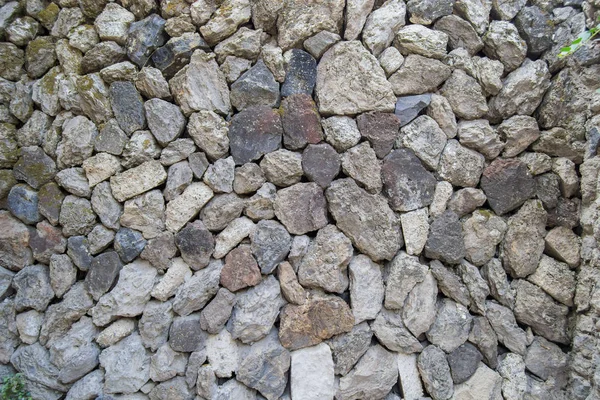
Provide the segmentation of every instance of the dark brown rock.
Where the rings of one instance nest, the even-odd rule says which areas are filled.
[[[283,309],[280,316],[280,324],[279,337],[282,345],[290,350],[294,350],[315,345],[335,335],[351,331],[354,324],[354,318],[350,309],[346,303],[340,298],[336,296],[321,297],[309,299],[305,304],[301,305],[288,304]]]
[[[67,240],[62,235],[61,229],[54,227],[46,221],[42,221],[36,225],[36,229],[30,228],[30,236],[29,245],[33,251],[34,259],[45,264],[49,264],[50,258],[53,254],[61,254],[65,252],[67,245]]]
[[[485,169],[481,178],[481,187],[485,193],[489,204],[496,214],[501,215],[513,210],[520,206],[528,199],[534,196],[536,191],[536,187],[534,179],[529,172],[526,164],[518,160],[512,159],[498,159],[492,163]]]
[[[232,117],[229,130],[230,152],[234,160],[236,165],[242,165],[251,161],[259,159],[263,155],[276,150],[280,147],[283,131],[280,115],[277,110],[264,106],[246,108]]]
[[[392,149],[400,128],[400,120],[394,113],[372,112],[362,114],[357,117],[357,125],[362,136],[370,142],[378,158],[384,158]]]
[[[221,272],[220,281],[221,285],[233,292],[250,286],[254,286],[261,282],[261,274],[257,263],[252,254],[250,246],[246,245],[241,245],[233,250],[226,256],[224,266]]]
[[[323,188],[326,188],[338,174],[340,169],[340,159],[338,154],[333,147],[325,143],[320,144],[309,144],[304,151],[302,155],[302,166],[304,173],[310,181],[313,181]]]
[[[410,149],[402,148],[394,151],[385,157],[383,163],[381,172],[383,184],[383,192],[388,197],[390,205],[394,210],[403,212],[410,211],[428,206],[432,203],[437,182],[433,174],[426,170],[420,161]]]
[[[296,150],[304,148],[308,144],[316,144],[323,140],[323,133],[317,108],[311,96],[307,94],[294,94],[284,99],[281,104],[283,131],[283,143],[286,148],[292,150]]]

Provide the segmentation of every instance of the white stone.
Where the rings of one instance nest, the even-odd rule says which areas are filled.
[[[410,354],[398,353],[397,358],[400,386],[405,400],[417,400],[423,397],[424,395],[423,389],[417,365],[417,354]]]
[[[371,13],[368,18],[363,29],[362,37],[365,45],[375,56],[379,56],[384,50],[390,46],[398,30],[405,25],[406,13],[406,6],[403,0],[388,0],[379,8]]]
[[[401,215],[401,224],[407,253],[411,255],[420,255],[427,241],[429,230],[429,220],[427,208],[422,208]]]
[[[322,343],[318,345],[297,350],[291,353],[291,395],[294,400],[333,400],[335,391],[334,382],[334,365],[330,348],[327,344]]]
[[[89,183],[89,187],[93,187],[97,184],[109,178],[122,170],[122,168],[118,158],[113,155],[106,153],[99,153],[85,160],[82,165]]]
[[[499,400],[503,398],[501,394],[502,384],[502,378],[499,374],[482,363],[480,363],[479,367],[471,377],[465,382],[454,386],[454,393],[450,400],[459,400],[482,399]]]
[[[441,181],[437,183],[432,204],[430,205],[429,212],[431,217],[435,217],[441,215],[446,209],[447,205],[451,198],[453,193],[453,185],[446,181]]]
[[[131,319],[119,319],[111,324],[98,334],[96,338],[96,342],[102,347],[108,347],[113,345],[125,337],[129,335],[134,332],[135,326],[135,320]]]
[[[152,160],[130,169],[124,172],[111,177],[110,182],[112,193],[114,197],[117,201],[122,202],[137,195],[150,190],[166,181],[167,174],[160,162],[156,160]]]
[[[340,116],[334,116],[321,121],[327,142],[333,146],[338,152],[343,152],[358,144],[361,138],[361,134],[358,129],[356,121],[350,117]]]
[[[175,258],[166,273],[159,282],[153,289],[151,293],[151,296],[161,301],[166,301],[175,294],[180,285],[181,285],[192,276],[192,272],[189,266],[180,258]]]
[[[368,257],[364,255],[358,255],[352,259],[349,265],[350,297],[352,311],[355,318],[355,325],[366,320],[374,320],[381,309],[384,297],[384,287],[380,265],[376,264]]]
[[[246,217],[242,217],[234,220],[222,231],[215,237],[215,249],[213,255],[214,259],[219,259],[225,256],[245,238],[251,235],[255,229],[255,225],[253,221]]]
[[[39,312],[35,310],[30,310],[26,312],[21,313],[16,316],[16,324],[19,334],[21,341],[27,344],[31,344],[35,343],[38,339],[41,326],[44,318],[44,314]]]
[[[207,358],[216,376],[220,378],[226,378],[231,377],[233,373],[237,370],[239,353],[237,343],[232,337],[230,333],[225,328],[215,335],[209,335],[206,341]]]
[[[186,188],[182,194],[171,201],[167,205],[165,215],[165,224],[167,229],[173,232],[179,231],[187,222],[191,220],[214,195],[212,190],[204,183],[195,182]]]
[[[374,0],[347,0],[346,5],[345,26],[344,39],[349,41],[357,39],[361,32],[368,16],[372,9],[374,4]]]

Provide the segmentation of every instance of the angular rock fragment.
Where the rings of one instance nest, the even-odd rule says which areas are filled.
[[[170,103],[160,99],[150,99],[144,103],[144,107],[148,121],[148,126],[154,136],[160,145],[165,146],[170,142],[177,138],[182,133],[185,128],[186,122],[185,118],[178,107]]]
[[[296,150],[304,148],[308,144],[316,144],[323,140],[323,134],[319,115],[314,102],[309,94],[295,94],[287,97],[282,101],[281,110],[281,114],[283,129],[283,143],[285,147],[291,150]]]
[[[385,79],[385,74],[375,57],[366,50],[359,41],[338,43],[324,54],[318,66],[316,93],[319,110],[323,115],[342,115],[355,114],[368,111],[393,111],[395,99],[390,83]]]
[[[418,337],[430,328],[436,317],[436,304],[438,289],[436,280],[429,271],[425,276],[423,281],[416,284],[407,297],[404,306],[402,314],[403,320],[408,330],[416,337]]]
[[[120,342],[102,351],[99,358],[100,364],[105,370],[105,374],[104,393],[135,393],[148,381],[150,372],[150,357],[146,350],[143,346],[139,335],[134,333]]]
[[[203,183],[193,183],[186,188],[182,194],[167,204],[165,215],[165,226],[169,231],[176,232],[180,229],[200,211],[213,196],[213,192],[208,186]]]
[[[250,246],[246,245],[241,245],[229,253],[225,259],[224,267],[221,271],[220,282],[224,287],[233,292],[237,291],[246,287],[257,285],[261,280],[260,271],[251,251]]]
[[[446,211],[435,219],[430,226],[430,232],[425,247],[425,255],[430,258],[438,259],[445,262],[453,264],[459,263],[461,259],[465,256],[465,248],[462,227],[457,215],[452,211]]]
[[[483,37],[483,41],[485,45],[484,52],[490,57],[498,60],[503,63],[506,72],[510,72],[519,67],[526,57],[527,49],[527,43],[520,37],[516,27],[507,21],[492,21],[487,32]]]
[[[276,150],[280,147],[283,131],[279,114],[274,110],[268,107],[261,106],[254,108],[246,108],[234,116],[231,120],[229,130],[230,152],[234,160],[236,165],[242,165],[260,158],[265,154]]]
[[[509,309],[493,302],[487,302],[487,317],[498,338],[498,341],[505,345],[508,349],[518,354],[525,355],[527,344],[526,332],[518,326],[512,311]]]
[[[276,107],[279,103],[279,86],[270,70],[269,70],[261,59],[255,65],[239,77],[231,86],[230,99],[233,106],[240,111],[246,107],[261,106]]]
[[[414,151],[415,155],[425,164],[428,169],[433,170],[437,169],[442,152],[446,144],[446,135],[433,118],[424,115],[417,118],[401,129],[401,134],[396,143],[396,147],[404,146]]]
[[[396,115],[391,113],[375,112],[363,113],[357,117],[357,125],[362,137],[366,138],[370,143],[379,158],[384,158],[391,151],[398,136],[398,130],[404,121]]]
[[[326,207],[326,201],[321,188],[316,183],[298,183],[294,185],[278,191],[274,206],[275,213],[279,219],[286,227],[290,233],[300,235],[322,228],[327,224]]]
[[[454,390],[453,385],[450,368],[446,359],[444,352],[437,346],[431,345],[424,349],[419,356],[417,365],[427,391],[431,394],[433,398],[448,399],[452,396]]]
[[[575,293],[576,282],[574,272],[572,272],[567,264],[559,262],[548,256],[542,255],[538,267],[534,273],[528,276],[527,280],[535,284],[541,288],[555,299],[561,303],[568,306],[573,306],[573,297]]]
[[[214,249],[215,242],[212,234],[206,228],[201,221],[196,221],[192,223],[188,223],[186,227],[179,231],[175,236],[175,244],[180,251],[182,259],[194,270],[199,270],[209,265],[210,257]]]
[[[402,313],[399,311],[391,311],[383,307],[372,324],[371,329],[382,345],[391,350],[406,353],[413,353],[421,351],[423,347],[415,337],[411,333],[404,324],[402,318]]]
[[[169,339],[168,344],[173,350],[181,352],[194,352],[204,350],[207,334],[200,328],[200,316],[197,314],[191,314],[191,315],[174,318],[169,331]]]
[[[403,55],[414,54],[418,54],[427,57],[439,59],[443,58],[446,54],[446,50],[448,41],[448,36],[445,32],[430,29],[422,25],[415,24],[406,26],[400,29],[396,35],[394,45],[400,50]]]
[[[407,56],[399,70],[389,77],[394,93],[398,96],[423,94],[424,93],[436,91],[436,89],[450,77],[452,69],[440,61],[415,54],[411,54]]]
[[[440,92],[448,101],[453,111],[458,117],[469,120],[481,118],[487,113],[489,109],[482,91],[481,87],[474,78],[470,77],[462,69],[456,69],[448,80],[443,85]]]
[[[354,326],[352,331],[335,336],[327,342],[331,349],[334,363],[334,373],[344,376],[351,370],[356,363],[368,349],[371,342],[372,333],[367,323],[364,322]]]
[[[223,266],[221,261],[212,261],[208,267],[194,273],[194,275],[178,288],[173,301],[173,310],[178,314],[182,316],[187,316],[196,311],[201,310],[218,291],[220,275]]]
[[[342,152],[358,144],[361,138],[361,134],[358,129],[356,121],[349,117],[339,116],[335,116],[322,120],[322,125],[324,132],[326,141],[334,147],[338,152]]]
[[[249,21],[251,16],[251,5],[249,1],[240,1],[226,0],[217,9],[216,4],[211,6],[215,12],[210,18],[200,31],[202,35],[209,44],[213,45],[223,40],[235,32],[238,26]]]
[[[398,371],[394,354],[389,352],[379,345],[371,346],[352,371],[340,379],[340,385],[336,397],[342,400],[349,400],[365,398],[382,398],[388,394],[397,380]]]
[[[485,158],[479,153],[462,146],[457,140],[449,140],[445,147],[440,160],[439,170],[440,176],[451,183],[456,186],[469,187],[473,187],[477,185],[484,169]]]
[[[333,398],[334,394],[334,365],[330,348],[324,342],[317,345],[297,350],[291,352],[291,368],[290,372],[291,388],[291,394],[297,399],[320,398]]]
[[[221,287],[211,302],[204,308],[200,314],[200,320],[201,328],[212,334],[216,334],[222,330],[230,316],[236,301],[235,295],[226,289]]]
[[[302,155],[302,168],[304,173],[310,181],[313,181],[323,188],[326,188],[338,174],[340,169],[340,159],[335,149],[328,144],[324,143],[319,144],[309,144],[304,151]]]
[[[157,15],[152,13],[152,15],[131,24],[127,38],[126,48],[128,57],[140,67],[145,66],[153,51],[164,44],[166,40],[166,36],[164,32],[164,26],[166,21]]]
[[[397,218],[386,202],[381,196],[369,194],[358,186],[352,179],[342,179],[333,182],[325,192],[329,205],[329,209],[337,223],[338,228],[348,236],[356,247],[376,261],[392,258],[401,246],[403,241]]]
[[[421,95],[416,95],[399,97],[397,100],[394,113],[400,120],[400,126],[403,126],[409,123],[417,117],[421,111],[431,103],[432,99],[432,94],[423,94]]]
[[[432,326],[426,334],[429,341],[443,350],[447,352],[452,352],[466,341],[469,336],[471,329],[473,318],[469,313],[467,308],[449,299],[443,299],[438,302],[438,308],[436,318]]]

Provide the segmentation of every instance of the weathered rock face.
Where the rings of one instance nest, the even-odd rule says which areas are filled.
[[[385,79],[385,73],[378,64],[376,59],[364,48],[360,42],[354,41],[340,43],[334,46],[324,54],[318,66],[317,75],[316,94],[319,111],[325,115],[336,114],[340,115],[355,114],[368,111],[393,111],[395,99],[390,83]]]
[[[0,381],[20,371],[31,399],[221,400],[468,399],[600,399],[598,370],[600,200],[600,119],[598,45],[586,43],[566,59],[557,53],[596,23],[600,0],[163,0],[99,0],[3,0],[0,9]]]

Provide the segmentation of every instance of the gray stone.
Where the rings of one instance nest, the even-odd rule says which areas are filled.
[[[63,227],[63,233],[65,236],[84,235],[89,233],[93,228],[96,221],[96,215],[93,211],[90,202],[86,199],[74,196],[70,195],[66,196],[62,204],[59,218],[59,222]]]
[[[244,207],[244,200],[235,194],[233,193],[216,195],[202,210],[200,214],[200,218],[207,228],[212,231],[216,231],[223,230],[232,221],[240,216]]]
[[[573,299],[575,292],[576,281],[574,272],[570,270],[568,265],[545,255],[542,255],[538,266],[534,273],[527,277],[530,282],[535,284],[541,288],[555,299],[561,303],[568,306],[573,306]]]
[[[101,366],[105,369],[104,393],[135,393],[148,381],[150,369],[150,357],[142,344],[141,337],[135,333],[118,343],[102,351],[99,358]]]
[[[417,365],[427,391],[434,399],[448,399],[452,396],[454,388],[450,369],[444,353],[438,346],[430,345],[424,349],[422,353],[418,357]]]
[[[492,21],[488,30],[483,37],[483,41],[485,45],[484,51],[490,58],[499,60],[503,63],[506,72],[510,72],[519,67],[524,60],[527,52],[527,43],[520,37],[516,27],[510,23],[505,21]]]
[[[89,247],[89,242],[85,236],[73,236],[68,239],[67,246],[67,253],[73,262],[79,269],[86,272],[89,268],[93,259]]]
[[[374,56],[369,53],[358,41],[352,42],[342,42],[335,45],[324,54],[318,66],[316,94],[320,112],[325,115],[334,114],[340,115],[355,114],[367,111],[393,111],[395,99],[390,83],[385,79],[385,73]]]
[[[361,323],[362,321],[375,319],[381,308],[384,297],[384,288],[381,269],[379,265],[373,262],[367,256],[359,255],[352,259],[349,266],[350,299],[354,317],[356,323]]]
[[[152,189],[166,181],[167,175],[159,161],[148,161],[136,167],[111,177],[110,182],[112,191],[115,198],[119,201],[123,201]]]
[[[510,287],[505,270],[504,269],[501,262],[497,259],[493,258],[481,268],[481,274],[484,279],[486,279],[490,289],[490,294],[501,304],[511,309],[514,308],[515,296],[514,290]]]
[[[515,25],[520,35],[527,44],[527,53],[532,56],[539,56],[545,51],[551,48],[553,44],[552,38],[554,31],[553,27],[552,16],[535,5],[530,7],[523,7],[519,12],[515,21]]]
[[[286,227],[290,233],[300,235],[322,228],[327,224],[326,207],[326,201],[321,188],[315,183],[299,183],[281,190],[277,192],[277,196],[274,205],[274,211],[278,218]]]
[[[344,400],[350,400],[366,398],[382,398],[390,392],[393,385],[397,382],[398,373],[395,355],[389,352],[379,345],[371,346],[352,371],[340,379],[340,385],[335,397]]]
[[[126,263],[133,261],[143,250],[147,242],[140,232],[127,228],[122,228],[117,231],[114,240],[114,247],[120,258]]]
[[[231,332],[233,338],[238,339],[244,343],[248,343],[255,342],[265,337],[271,329],[279,313],[280,307],[285,303],[281,296],[279,283],[273,276],[269,276],[259,284],[237,295],[237,301],[227,325],[227,329]]]
[[[103,295],[111,289],[123,265],[117,253],[112,251],[97,255],[92,261],[88,272],[85,279],[86,288],[91,296],[97,301]]]
[[[402,320],[402,316],[400,311],[390,311],[383,307],[374,322],[372,323],[371,328],[380,343],[390,350],[409,354],[421,351],[423,348],[419,342],[411,333],[404,324]]]
[[[283,131],[279,114],[273,109],[266,107],[257,107],[255,108],[248,108],[237,114],[232,118],[229,130],[230,151],[236,165],[241,165],[251,161],[259,159],[263,155],[276,150],[279,148]]]
[[[370,0],[355,0],[347,3],[347,6],[345,18],[345,23],[344,40],[355,40],[360,35],[367,18],[373,8],[374,1]]]
[[[469,335],[469,341],[475,345],[482,354],[486,363],[491,367],[495,368],[498,364],[497,357],[497,337],[486,317],[477,316],[473,318],[473,326]]]
[[[155,382],[169,382],[155,387],[150,394],[151,398],[157,395],[157,391],[169,390],[174,397],[170,398],[178,398],[174,392],[178,390],[177,388],[182,382],[187,392],[187,385],[183,382],[184,378],[177,378],[178,385],[174,385],[172,381],[168,381],[173,377],[184,373],[187,362],[187,355],[173,351],[168,344],[163,344],[151,358],[150,371],[150,378]]]
[[[512,311],[505,307],[490,301],[486,303],[487,309],[487,318],[495,332],[499,341],[503,344],[510,350],[521,355],[525,355],[527,344],[526,332],[518,326]]]
[[[195,152],[188,157],[188,163],[196,179],[201,179],[209,164],[209,162],[205,154],[201,152]]]
[[[442,2],[430,1],[421,2],[413,0],[408,2],[407,6],[410,14],[410,22],[417,24],[429,25],[439,18],[448,15],[452,14],[453,6],[454,5],[452,1],[446,1]]]
[[[197,377],[196,386],[196,393],[202,398],[212,398],[215,396],[218,386],[217,379],[213,369],[210,365],[204,365],[199,368]]]
[[[456,14],[470,22],[473,26],[479,35],[484,34],[488,27],[490,13],[492,6],[491,2],[483,0],[458,0],[453,7]]]
[[[396,217],[383,198],[377,195],[370,195],[350,179],[341,179],[333,182],[326,191],[326,195],[330,211],[337,223],[338,228],[348,236],[356,247],[376,261],[392,258],[401,246],[403,241]]]
[[[378,193],[382,190],[381,170],[381,166],[375,152],[371,147],[368,142],[363,142],[342,154],[341,159],[341,166],[345,174],[349,176],[371,193]]]
[[[116,119],[112,119],[106,123],[102,129],[99,132],[95,139],[94,148],[97,152],[104,152],[115,155],[120,155],[127,142],[128,138],[118,125]]]
[[[7,208],[12,214],[26,224],[32,225],[39,221],[43,218],[38,211],[39,196],[37,192],[27,185],[23,184],[17,184],[12,187],[7,197]]]
[[[394,47],[389,47],[381,53],[378,59],[382,67],[386,73],[388,77],[397,71],[402,65],[404,61],[404,57],[402,55],[399,50]]]
[[[152,190],[125,202],[124,210],[120,220],[122,226],[141,231],[145,238],[152,238],[157,236],[165,229],[164,220],[164,213],[165,209],[163,196],[159,190]]]
[[[530,200],[513,216],[508,219],[508,229],[505,236],[501,250],[501,255],[504,268],[512,277],[517,278],[524,277],[531,274],[537,269],[538,263],[544,249],[544,244],[545,226],[547,219],[547,214],[539,200]]]
[[[490,110],[493,115],[497,115],[502,118],[507,118],[515,114],[522,115],[531,115],[540,104],[545,92],[550,86],[550,74],[547,68],[546,63],[541,60],[533,61],[529,60],[525,60],[521,67],[510,73],[503,81],[504,84],[498,95],[490,100]]]
[[[492,208],[497,214],[501,215],[518,207],[525,202],[528,198],[532,197],[535,190],[533,183],[533,179],[524,163],[516,160],[498,160],[488,166],[484,172],[481,181],[481,186],[485,193]]]
[[[441,129],[435,120],[428,116],[422,115],[403,127],[400,136],[396,142],[397,149],[402,145],[414,151],[415,155],[423,162],[428,169],[433,170],[437,169],[442,152],[446,144],[446,134]]]
[[[144,107],[147,116],[149,128],[156,139],[162,146],[166,146],[170,142],[179,137],[185,128],[186,120],[182,113],[178,107],[166,101],[159,99],[150,99],[144,103]]]
[[[175,235],[175,243],[177,247],[181,252],[181,256],[185,262],[189,264],[193,270],[198,270],[204,268],[209,264],[210,258],[214,248],[214,239],[211,233],[205,227],[201,221],[196,221],[189,224]]]
[[[176,232],[180,229],[190,220],[197,215],[200,210],[213,198],[213,192],[205,183],[194,182],[187,187],[183,193],[168,203],[165,214],[166,218],[165,225],[169,231]]]
[[[370,345],[372,336],[371,330],[366,322],[355,325],[352,331],[335,336],[327,342],[331,349],[334,363],[334,372],[338,375],[345,376],[349,372],[368,349]]]
[[[404,305],[402,315],[404,323],[409,331],[416,337],[418,337],[429,329],[436,317],[436,304],[438,289],[436,280],[429,271],[425,276],[422,282],[417,283],[408,295]]]
[[[451,15],[447,15],[442,17],[435,23],[434,28],[447,34],[448,36],[448,44],[450,49],[454,50],[458,48],[463,48],[468,51],[469,55],[473,56],[483,49],[484,45],[473,26],[468,22],[456,15]]]
[[[17,312],[25,309],[32,308],[41,312],[45,311],[50,301],[55,297],[50,283],[49,268],[43,265],[32,265],[24,268],[15,275],[12,280],[12,285],[16,291],[16,295],[14,299],[14,306]]]
[[[423,95],[404,96],[397,99],[394,112],[400,121],[400,126],[403,126],[409,123],[417,117],[421,111],[427,107],[432,100],[432,94],[421,94]]]
[[[61,392],[67,392],[67,386],[58,381],[59,370],[50,360],[49,352],[39,343],[31,345],[21,346],[15,351],[10,359],[10,361],[17,371],[21,372],[26,379],[40,385]]]
[[[86,398],[94,398],[101,395],[103,391],[104,372],[100,370],[94,370],[73,384],[73,386],[68,391],[66,399],[70,400],[74,400]]]
[[[402,149],[398,149],[387,155],[382,166],[382,170],[383,191],[386,195],[392,208],[398,211],[410,211],[427,206],[432,203],[436,180],[433,175],[426,170],[418,159],[411,150]]]
[[[97,224],[92,231],[88,235],[88,241],[90,245],[90,253],[94,255],[98,254],[107,248],[114,241],[115,232],[105,227],[101,224]]]
[[[495,131],[489,124],[488,120],[474,120],[470,121],[461,121],[458,125],[458,136],[461,144],[472,149],[477,151],[482,154],[488,159],[493,159],[497,157],[504,147],[504,143],[500,141],[498,135]]]
[[[460,218],[472,212],[479,207],[483,206],[487,199],[487,198],[482,190],[473,188],[464,188],[455,192],[448,203],[447,208],[455,212]]]
[[[180,161],[170,166],[167,172],[167,180],[165,188],[163,191],[164,200],[170,201],[182,193],[189,184],[191,184],[193,177],[193,172],[187,161]]]
[[[276,197],[276,187],[272,184],[267,182],[260,188],[254,196],[246,200],[246,206],[243,213],[254,221],[259,221],[262,219],[272,219],[275,217],[274,208],[274,204]]]
[[[561,157],[553,160],[552,170],[559,178],[559,185],[561,193],[564,198],[569,198],[574,196],[579,191],[579,178],[576,171],[575,163],[567,158]]]
[[[208,305],[204,308],[200,314],[200,318],[201,328],[211,334],[215,334],[222,330],[230,316],[234,305],[235,305],[236,299],[235,295],[225,288],[220,288],[215,296]]]
[[[133,317],[142,314],[145,305],[150,298],[150,293],[154,284],[155,279],[157,272],[150,264],[144,261],[137,261],[123,267],[119,275],[119,279],[115,287],[109,292],[101,297],[97,304],[90,312],[94,320],[94,324],[101,326],[106,325],[117,317]]]
[[[566,372],[568,359],[566,354],[562,351],[560,347],[553,343],[548,341],[542,337],[536,336],[527,352],[525,359],[525,365],[528,370],[537,376],[548,381],[548,378],[553,377],[559,381],[566,379]]]
[[[247,287],[254,286],[261,282],[261,274],[256,261],[253,256],[249,245],[241,245],[229,252],[225,259],[225,263],[221,272],[220,281],[221,285],[233,292]]]
[[[310,181],[313,181],[323,188],[326,188],[338,174],[340,169],[340,159],[335,149],[328,144],[323,143],[321,144],[309,144],[304,151],[302,155],[302,168],[304,173]]]
[[[92,193],[91,202],[92,208],[99,217],[102,223],[109,228],[115,229],[119,229],[119,219],[122,213],[122,206],[113,198],[109,182],[100,182],[94,189]]]
[[[219,159],[213,165],[209,165],[203,177],[203,182],[211,188],[215,193],[231,193],[233,189],[234,172],[235,166],[234,161],[232,157],[227,157],[229,158]]]
[[[486,281],[481,275],[478,268],[463,259],[458,267],[458,271],[470,294],[471,299],[470,308],[473,312],[485,315],[486,310],[485,299],[490,295],[490,290]]]
[[[76,196],[89,198],[91,194],[91,190],[89,185],[88,178],[86,178],[86,174],[83,168],[73,167],[75,168],[70,168],[59,171],[55,177],[56,182],[64,189],[68,192]],[[94,179],[92,175],[89,179]]]
[[[239,368],[236,373],[236,378],[247,386],[257,390],[268,399],[277,399],[282,395],[286,387],[287,381],[287,373],[290,367],[291,358],[289,353],[279,342],[276,329],[273,329],[268,335],[250,346],[246,355],[240,362]]]
[[[23,180],[35,189],[38,189],[53,179],[56,173],[56,164],[40,147],[25,147],[20,150],[21,157],[14,166],[14,175],[17,180]]]
[[[135,17],[133,14],[117,4],[110,3],[105,6],[104,11],[97,16],[94,22],[95,28],[97,29],[99,37],[103,40],[110,40],[118,42],[120,44],[125,44],[130,24],[135,21]]]
[[[306,301],[307,294],[304,288],[299,283],[293,267],[289,262],[281,262],[278,267],[278,277],[280,284],[282,293],[285,299],[290,303],[300,305]]]
[[[324,132],[326,141],[334,147],[338,152],[342,152],[358,144],[361,138],[361,134],[359,131],[355,120],[349,117],[341,116],[334,116],[323,120],[322,121],[322,125]]]
[[[96,73],[105,68],[125,60],[126,50],[114,41],[105,41],[96,44],[89,50],[85,54],[81,60],[81,70],[85,73]]]
[[[186,32],[171,38],[165,45],[154,51],[151,58],[155,67],[162,71],[163,75],[167,78],[172,78],[175,74],[189,63],[192,53],[197,49],[209,50],[209,47],[199,34],[194,29],[190,32]],[[174,18],[167,21],[167,26],[172,21],[177,20]]]
[[[258,30],[254,30],[244,27],[242,27],[235,33],[215,46],[215,52],[217,55],[219,62],[221,63],[229,56],[234,56],[240,58],[244,58],[253,61],[258,57],[261,49],[261,43],[260,39],[262,31]]]
[[[450,367],[452,379],[455,384],[460,384],[468,380],[476,371],[483,356],[475,346],[467,342],[459,347],[448,355],[448,363]]]
[[[465,382],[455,386],[454,393],[455,398],[460,398],[473,395],[483,398],[501,398],[501,390],[503,381],[501,377],[498,373],[481,363],[473,375]]]
[[[143,105],[143,101],[132,82],[124,81],[117,81],[110,84],[110,99],[115,117],[123,131],[129,135],[135,131],[143,129],[146,124],[146,116]]]
[[[488,112],[488,106],[483,93],[481,87],[475,79],[469,76],[462,69],[456,69],[448,80],[443,85],[440,92],[448,101],[453,111],[458,117],[469,120],[481,118]]]
[[[367,19],[362,34],[363,41],[366,47],[377,57],[387,48],[391,45],[394,38],[399,29],[405,25],[406,17],[406,4],[402,1],[392,0],[387,1],[371,13]]]
[[[2,250],[0,250],[0,258],[3,267],[16,271],[20,270],[27,265],[30,265],[33,261],[32,252],[27,246],[30,238],[30,234],[27,226],[23,224],[16,219],[12,217],[8,211],[0,211],[0,221],[5,228],[0,235],[0,241]]]
[[[188,133],[198,147],[205,152],[208,157],[212,160],[216,160],[227,155],[229,148],[229,138],[227,137],[228,131],[227,125],[223,118],[211,111],[206,110],[202,110],[191,115],[189,120],[188,129]]]
[[[476,186],[483,171],[485,158],[482,155],[474,151],[461,146],[457,140],[449,140],[442,154],[440,161],[440,166],[439,170],[440,176],[456,186],[469,187]]]
[[[540,137],[540,133],[537,122],[533,117],[518,115],[516,115],[504,121],[498,126],[497,131],[500,136],[506,143],[503,153],[503,157],[513,157],[524,151],[528,146],[534,142]]]
[[[154,51],[165,43],[166,37],[164,30],[164,26],[166,21],[156,14],[153,14],[145,18],[130,25],[126,43],[127,55],[132,61],[140,67],[144,67],[147,62]]]
[[[446,54],[446,50],[448,41],[448,36],[445,32],[430,29],[422,25],[407,25],[399,30],[394,40],[394,46],[398,48],[403,55],[414,54],[418,54],[427,57],[439,59],[443,58]]]
[[[199,271],[195,272],[193,276],[184,282],[177,290],[173,304],[173,310],[178,314],[182,316],[186,316],[203,308],[217,292],[219,288],[219,281],[221,270],[224,267],[221,261],[215,260],[209,264],[209,266]]]
[[[189,389],[183,377],[177,377],[168,381],[161,383],[152,389],[149,394],[149,398],[152,400],[165,400],[169,399],[178,400],[184,400],[189,399],[193,397],[193,391]]]
[[[152,98],[169,99],[171,96],[168,84],[166,80],[159,69],[147,66],[144,66],[137,74],[135,78],[135,84],[137,89],[147,98]]]
[[[299,281],[304,287],[311,288],[322,288],[328,292],[343,293],[348,287],[349,282],[347,272],[348,264],[352,256],[353,252],[352,244],[348,238],[333,225],[329,225],[319,230],[317,234],[316,238],[310,245],[298,268],[298,275]]]
[[[469,313],[467,308],[449,299],[441,299],[438,303],[438,309],[435,321],[429,330],[426,334],[428,340],[433,344],[439,347],[446,352],[452,352],[461,345],[468,339],[472,324],[473,318]]]
[[[204,26],[200,30],[201,34],[210,45],[214,45],[231,35],[236,31],[238,26],[249,21],[251,16],[251,4],[247,1],[237,1],[225,0]]]
[[[492,0],[492,9],[495,14],[502,20],[511,20],[517,15],[519,11],[526,3],[526,2],[522,0],[500,1],[496,0]]]
[[[197,49],[192,55],[190,63],[176,74],[169,82],[170,88],[173,95],[177,102],[180,106],[184,114],[188,115],[195,111],[202,110],[214,111],[223,114],[227,114],[231,108],[229,97],[229,92],[225,78],[222,72],[220,71],[212,53],[209,54]],[[199,76],[205,77],[203,81],[197,81]]]
[[[250,194],[256,192],[266,181],[266,180],[262,171],[258,165],[254,163],[247,163],[235,169],[233,185],[233,190],[238,194]]]
[[[20,334],[16,320],[14,302],[10,299],[0,302],[0,321],[2,321],[2,325],[0,329],[0,359],[3,364],[10,362],[15,350],[20,343]]]
[[[545,253],[555,258],[560,261],[566,262],[572,268],[577,266],[580,261],[580,239],[574,234],[572,230],[566,227],[558,226],[549,231],[545,237]]]
[[[502,218],[482,210],[478,210],[473,212],[472,216],[462,222],[466,255],[467,260],[477,266],[481,266],[490,260],[496,254],[496,246],[501,243],[508,227]]]
[[[430,263],[431,272],[436,279],[439,288],[443,294],[466,307],[470,306],[470,298],[468,289],[459,276],[454,271],[449,268],[444,266],[439,260],[432,260]]]
[[[327,31],[322,31],[305,40],[303,44],[304,49],[309,53],[316,59],[318,59],[331,47],[341,40],[341,38],[338,34]],[[367,0],[366,3],[371,3]],[[355,37],[350,40],[356,39]],[[361,3],[365,3],[362,0]],[[351,32],[346,30],[345,32]],[[346,35],[349,33],[345,33]]]
[[[465,248],[462,227],[456,214],[452,211],[447,211],[435,218],[430,227],[430,232],[425,247],[425,253],[427,257],[436,259],[453,264],[457,264],[465,255]]]
[[[285,80],[281,88],[281,97],[288,97],[297,94],[305,94],[311,96],[315,86],[317,78],[317,63],[314,57],[304,51],[297,49],[292,49],[285,54],[288,59],[285,74]]]
[[[167,342],[167,338],[169,334],[169,328],[173,319],[173,308],[169,302],[162,303],[155,301],[149,301],[144,308],[144,311],[139,321],[138,328],[144,347],[148,348],[152,351],[155,351]]]
[[[181,352],[187,352],[204,351],[205,344],[207,333],[200,328],[200,319],[199,314],[191,314],[191,315],[179,317],[175,317],[169,331],[169,339],[168,344],[173,350]]]
[[[260,164],[260,166],[267,180],[280,187],[287,187],[299,182],[303,174],[302,165],[302,158],[300,154],[283,149],[282,149],[266,154]]]
[[[242,75],[231,86],[230,100],[232,104],[238,111],[248,107],[261,106],[275,107],[279,105],[279,86],[270,70],[269,70],[261,59],[255,65]]]
[[[245,217],[241,217],[230,222],[225,229],[216,236],[215,241],[215,250],[213,254],[214,258],[219,259],[225,256],[225,255],[245,238],[254,232],[255,227],[254,223],[249,219]]]

